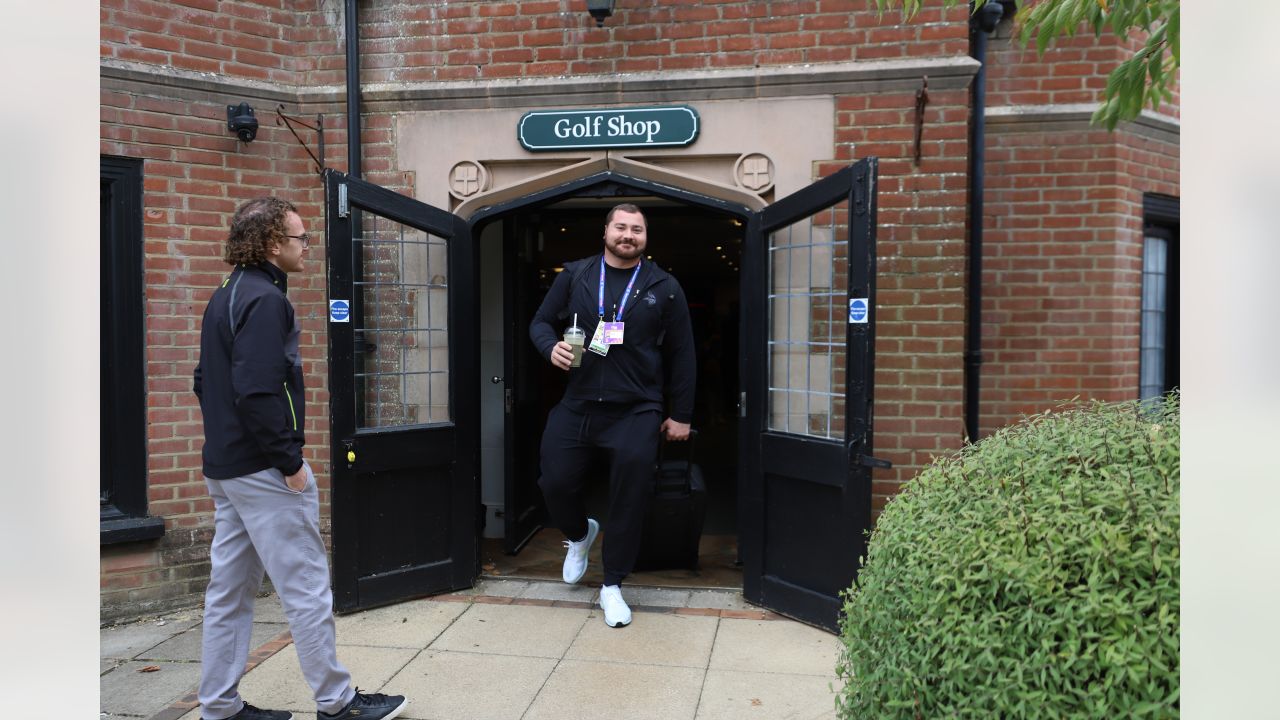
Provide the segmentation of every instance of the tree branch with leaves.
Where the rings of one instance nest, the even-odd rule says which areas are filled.
[[[1092,122],[1113,130],[1119,122],[1135,120],[1148,105],[1155,111],[1162,101],[1171,100],[1180,65],[1179,28],[1180,0],[1028,0],[1019,7],[1015,19],[1019,39],[1025,47],[1034,39],[1037,52],[1042,57],[1055,38],[1073,36],[1083,28],[1091,29],[1097,38],[1109,31],[1124,42],[1133,37],[1145,37],[1143,45],[1130,57],[1119,63],[1109,74],[1101,103],[1093,115]],[[919,11],[923,0],[873,0],[880,13],[901,5],[903,16],[911,20]],[[973,0],[975,11],[988,2],[997,0]],[[943,0],[944,8],[954,7],[960,0]]]

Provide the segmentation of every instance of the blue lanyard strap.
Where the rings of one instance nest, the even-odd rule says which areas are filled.
[[[614,318],[615,321],[621,317],[625,309],[626,302],[631,293],[632,288],[641,268],[642,259],[636,266],[623,294]],[[599,317],[603,319],[605,311],[604,304],[605,282],[605,262],[602,254],[600,265],[600,272],[598,298],[598,307]]]

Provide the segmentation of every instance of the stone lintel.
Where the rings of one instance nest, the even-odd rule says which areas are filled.
[[[1091,125],[1090,120],[1098,104],[1088,103],[1064,104],[988,106],[985,115],[988,130],[1000,132],[1048,132],[1081,131],[1100,128]],[[1178,145],[1180,137],[1180,121],[1176,118],[1144,109],[1136,120],[1117,125],[1116,132],[1129,132],[1152,139]]]
[[[952,90],[968,88],[979,64],[968,56],[840,63],[724,70],[634,73],[596,76],[506,79],[420,83],[378,83],[361,86],[364,112],[391,110],[442,110],[599,105],[624,105],[717,100],[916,91],[922,76],[928,76],[931,90]],[[102,89],[151,94],[162,88],[166,94],[196,101],[225,102],[231,97],[275,103],[292,103],[297,112],[339,112],[345,106],[345,86],[300,86],[266,82],[115,60],[101,60],[100,73]]]

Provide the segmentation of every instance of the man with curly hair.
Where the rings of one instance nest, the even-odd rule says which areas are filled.
[[[199,701],[203,720],[290,720],[290,712],[259,709],[245,702],[237,692],[249,651],[254,600],[266,572],[283,605],[303,674],[313,690],[319,719],[390,720],[408,704],[403,696],[363,693],[352,687],[349,673],[338,660],[326,551],[320,535],[318,495],[314,475],[302,455],[305,421],[303,368],[299,353],[299,325],[286,291],[288,274],[303,272],[310,239],[295,205],[275,197],[264,197],[245,202],[233,216],[223,258],[234,269],[213,293],[202,319],[200,357],[194,373],[194,391],[200,402],[204,423],[203,473],[215,507],[215,532],[210,552],[210,581],[206,592]]]

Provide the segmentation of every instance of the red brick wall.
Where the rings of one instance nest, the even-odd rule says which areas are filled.
[[[538,77],[765,66],[963,54],[968,50],[963,8],[925,10],[909,25],[900,24],[895,13],[879,19],[869,3],[862,0],[725,0],[694,3],[683,0],[620,0],[613,16],[599,29],[578,0],[525,0],[501,3],[484,1],[413,4],[374,2],[361,11],[362,65],[365,82],[469,80],[489,78]],[[336,75],[318,74],[315,81],[340,82],[340,67]]]
[[[1125,220],[1114,135],[1104,130],[1045,133],[1008,131],[988,135],[984,231],[982,430],[987,431],[1075,396],[1120,400],[1136,395],[1138,293],[1132,283],[1140,281],[1139,258],[1120,241],[1119,231]]]
[[[335,11],[336,22],[324,22],[326,14],[300,12],[295,3],[284,0],[180,0],[104,0],[101,4],[100,57],[109,59],[230,77],[293,84],[306,81],[304,75],[315,68],[314,55],[336,55],[341,73],[341,5]]]
[[[1144,191],[1178,195],[1178,148],[1169,142],[1151,139],[1122,124],[1114,134],[1075,119],[1053,129],[1007,122],[988,125],[984,208],[983,341],[980,437],[1020,418],[1076,397],[1121,400],[1137,397],[1141,276],[1142,198]],[[1141,43],[1088,34],[1054,42],[1043,57],[1008,37],[1009,23],[1001,23],[1000,36],[990,44],[987,83],[987,107],[1065,105],[1100,102],[1108,73]],[[1159,113],[1176,119],[1178,96],[1175,82],[1173,100],[1162,104]]]
[[[891,12],[882,19],[862,0],[721,0],[694,4],[681,0],[622,0],[604,28],[598,28],[579,0],[466,1],[410,3],[376,0],[360,6],[362,81],[367,83],[598,74],[725,67],[745,67],[964,54],[968,50],[963,8],[924,10],[908,25]],[[280,1],[186,0],[181,3],[152,0],[103,0],[100,55],[104,58],[236,77],[312,86],[345,82],[341,8]]]
[[[226,128],[226,105],[107,90],[101,92],[101,153],[144,159],[144,255],[149,513],[166,519],[166,534],[160,541],[103,547],[100,579],[103,619],[143,612],[177,602],[196,602],[207,578],[207,550],[212,531],[212,504],[200,473],[202,432],[199,406],[191,390],[193,370],[198,357],[200,318],[212,290],[230,270],[220,257],[231,213],[242,201],[259,195],[279,195],[297,204],[309,232],[318,237],[309,250],[308,273],[291,278],[290,297],[300,317],[308,409],[306,456],[317,473],[323,504],[328,502],[328,432],[322,184],[309,157],[263,102],[255,102],[260,126],[256,141],[242,144]],[[344,140],[341,128],[326,137],[331,145]]]
[[[1019,39],[1006,37],[1007,25],[1002,23],[1000,33],[990,41],[988,50],[987,101],[989,105],[1062,104],[1093,102],[1099,100],[1106,85],[1106,74],[1123,59],[1125,51],[1113,37],[1105,36],[1099,41],[1090,33],[1060,40],[1048,49],[1043,59],[1037,56],[1034,46],[1024,49]]]
[[[873,473],[873,504],[877,513],[894,493],[934,456],[959,447],[962,439],[964,292],[968,91],[932,91],[926,111],[920,165],[914,165],[915,92],[884,93],[837,97],[836,166],[871,155],[880,157],[877,251],[878,257],[874,442],[876,455],[895,463],[892,470]]]
[[[1074,397],[1121,400],[1137,398],[1142,244],[1142,197],[1148,191],[1178,196],[1178,147],[1128,131],[1115,133],[1094,129],[1052,132],[999,132],[988,136],[984,242],[982,408],[981,429],[985,433]]]
[[[1055,39],[1042,57],[1036,52],[1034,42],[1025,49],[1018,37],[1010,37],[1011,20],[1004,20],[988,45],[987,102],[989,106],[1093,103],[1101,101],[1109,72],[1143,45],[1137,37],[1123,42],[1108,32],[1097,38],[1085,29],[1076,37]],[[1173,100],[1161,103],[1159,113],[1178,117],[1179,85],[1173,82]]]

